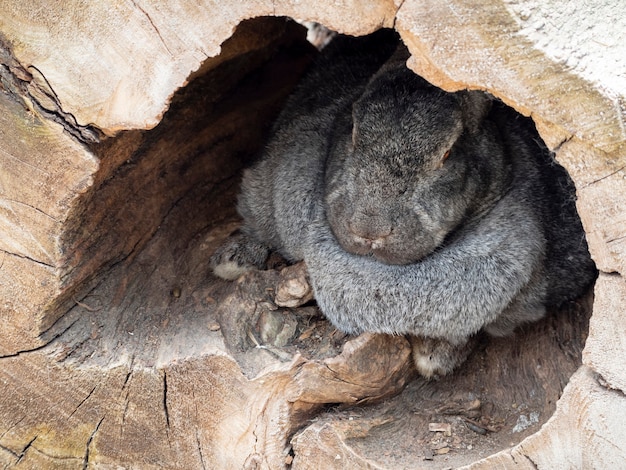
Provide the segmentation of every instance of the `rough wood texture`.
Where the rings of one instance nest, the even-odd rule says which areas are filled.
[[[18,98],[20,90],[14,88],[15,83],[5,68],[0,68],[0,307],[2,315],[0,354],[14,352],[17,348],[29,349],[42,343],[38,338],[51,326],[46,321],[46,313],[63,289],[59,273],[59,259],[64,248],[58,239],[70,212],[76,201],[93,183],[93,175],[98,167],[98,161],[77,142],[66,135],[62,126],[44,118],[27,98]]]
[[[52,8],[47,0],[36,0],[28,4],[10,0],[0,5],[0,30],[11,42],[15,41],[14,55],[20,63],[36,68],[30,86],[46,89],[52,85],[55,100],[47,100],[48,109],[73,115],[80,125],[93,124],[109,135],[128,128],[152,128],[158,123],[174,90],[185,84],[189,74],[199,68],[204,61],[221,53],[220,44],[231,36],[239,21],[258,16],[284,15],[302,19],[315,19],[334,29],[364,34],[380,27],[391,27],[397,7],[393,0],[371,2],[366,0],[344,0],[327,6],[316,3],[267,0],[221,3],[193,3],[182,0],[172,2],[144,1],[125,2],[110,0],[88,5],[80,0],[71,0]]]
[[[626,370],[623,359],[626,355],[626,323],[624,319],[624,305],[626,305],[626,285],[621,277],[615,274],[606,274],[602,273],[596,284],[596,293],[597,299],[594,310],[594,314],[590,326],[590,336],[583,355],[584,363],[589,366],[602,377],[602,381],[610,387],[617,390],[626,391]]]
[[[559,402],[555,414],[540,431],[506,453],[500,453],[469,466],[473,470],[486,470],[494,468],[533,468],[562,470],[571,469],[589,469],[622,468],[626,465],[626,454],[623,448],[626,437],[624,395],[620,392],[609,389],[599,383],[593,370],[583,366],[572,377]]]
[[[327,411],[294,437],[294,468],[303,469],[332,468],[409,468],[432,469],[457,468],[479,460],[483,457],[519,443],[526,437],[536,433],[554,410],[563,388],[579,366],[580,354],[586,335],[588,309],[582,304],[561,312],[542,322],[517,333],[515,340],[483,338],[480,346],[460,371],[437,381],[413,380],[399,395],[376,406],[365,409],[354,408]],[[442,427],[445,431],[431,431]]]
[[[468,464],[473,468],[625,468],[626,462],[624,415],[626,380],[623,369],[626,248],[626,210],[623,205],[626,158],[626,24],[618,4],[597,1],[569,4],[498,0],[271,1],[206,3],[141,1],[56,4],[8,0],[0,8],[0,463],[16,468],[279,468],[311,468],[316,462],[328,468],[396,468],[407,465],[441,468]],[[260,20],[242,25],[226,43],[240,21],[262,15],[283,15],[320,22],[343,33],[364,34],[382,26],[396,26],[413,54],[409,65],[442,88],[484,88],[535,119],[543,137],[570,172],[578,187],[578,203],[593,255],[601,271],[584,363],[568,384],[549,421],[561,390],[579,363],[587,317],[550,319],[522,333],[518,342],[488,342],[462,372],[436,384],[415,380],[393,399],[412,377],[404,338],[376,337],[346,338],[336,332],[309,306],[276,308],[272,290],[279,289],[280,274],[273,271],[226,286],[207,274],[206,260],[214,246],[237,226],[233,208],[237,169],[253,154],[277,106],[308,58],[284,20]],[[450,424],[451,433],[427,431],[430,423]],[[330,402],[353,407],[325,410]],[[523,432],[509,434],[520,421]],[[480,400],[479,415],[471,403]]]
[[[623,191],[626,163],[626,81],[618,78],[626,73],[625,20],[616,14],[613,3],[596,2],[583,5],[542,7],[540,2],[529,1],[517,2],[483,0],[478,3],[464,0],[439,1],[406,1],[399,12],[396,24],[413,55],[408,64],[417,72],[444,89],[453,90],[466,87],[487,90],[524,114],[532,116],[548,146],[556,150],[558,159],[568,170],[576,182],[579,193],[579,206],[594,258],[602,270],[624,272],[626,267],[625,211],[614,195]],[[580,43],[580,35],[591,36],[588,42],[605,44],[601,49],[581,45],[579,50],[572,50],[571,45]],[[559,22],[560,30],[550,25],[555,16],[567,21],[567,27]],[[589,65],[589,58],[579,59],[581,54],[595,57],[595,66]],[[418,21],[426,16],[430,21]],[[474,14],[478,9],[484,14]]]
[[[4,299],[15,331],[8,331],[0,346],[0,354],[10,354],[40,346],[51,339],[45,332],[96,283],[101,272],[137,253],[151,237],[165,216],[183,195],[199,184],[215,184],[232,175],[256,150],[280,103],[311,56],[299,32],[300,45],[294,42],[297,34],[284,20],[243,23],[237,35],[223,45],[225,51],[236,50],[230,57],[205,66],[212,73],[196,80],[179,94],[170,105],[172,112],[150,133],[137,130],[121,133],[117,138],[87,145],[74,139],[57,124],[42,120],[41,112],[23,110],[32,103],[28,95],[17,95],[24,101],[20,107],[14,95],[1,95],[11,105],[3,116],[6,124],[2,165],[3,210],[0,226],[7,235],[0,238],[4,264],[1,273],[0,298]],[[272,66],[262,67],[275,54],[276,58]],[[252,50],[244,54],[246,43]],[[7,79],[17,80],[12,74]]]

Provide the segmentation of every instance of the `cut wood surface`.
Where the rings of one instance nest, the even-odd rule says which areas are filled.
[[[206,60],[220,55],[222,42],[229,38],[241,20],[262,16],[284,15],[300,19],[314,19],[336,30],[345,30],[358,34],[365,34],[381,27],[392,27],[398,4],[392,0],[345,0],[326,6],[317,3],[267,0],[222,3],[177,1],[165,3],[151,0],[127,2],[108,0],[88,5],[79,0],[71,0],[52,6],[45,0],[35,0],[27,4],[17,0],[9,0],[0,4],[0,32],[15,46],[13,52],[18,62],[25,65],[32,75],[30,86],[47,92],[51,87],[53,99],[48,98],[44,104],[47,109],[73,117],[79,125],[94,125],[109,135],[130,128],[151,128],[158,124],[173,92],[184,85],[190,73],[196,71]],[[255,50],[255,43],[248,42],[244,50]]]
[[[626,163],[626,24],[617,1],[543,5],[538,1],[469,0],[281,1],[207,3],[106,0],[98,3],[7,0],[0,5],[0,459],[5,468],[347,468],[626,468],[626,377],[623,369],[626,249],[625,173]],[[340,32],[360,34],[395,25],[413,55],[408,65],[446,90],[468,87],[486,90],[534,118],[541,134],[573,177],[578,189],[578,205],[594,259],[601,272],[594,293],[505,340],[485,339],[466,365],[449,377],[429,382],[417,377],[411,366],[409,343],[402,337],[367,335],[349,338],[331,327],[309,299],[303,264],[287,268],[278,259],[269,271],[251,273],[230,284],[211,276],[207,261],[215,247],[239,226],[234,207],[240,169],[255,156],[286,94],[314,55],[302,28],[282,18],[246,19],[266,15],[317,21]]]

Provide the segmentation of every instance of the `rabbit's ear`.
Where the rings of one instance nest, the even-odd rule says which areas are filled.
[[[409,59],[411,55],[408,49],[404,44],[405,43],[400,42],[392,55],[388,60],[388,63],[395,63],[400,62],[405,63]]]
[[[409,58],[410,54],[406,46],[400,41],[394,52],[380,68],[370,79],[370,83],[376,80],[376,78],[380,76],[384,76],[392,70],[397,70],[398,68],[402,68],[406,67],[406,62]]]
[[[480,129],[482,122],[491,109],[492,99],[488,94],[480,91],[465,90],[457,93],[462,112],[464,126],[471,134],[475,133]]]

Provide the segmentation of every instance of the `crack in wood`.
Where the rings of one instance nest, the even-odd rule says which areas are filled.
[[[168,400],[168,389],[167,378],[167,374],[164,370],[163,375],[163,407],[165,416],[166,424],[166,431],[169,436],[170,421],[169,417]]]
[[[590,437],[590,440],[596,439],[600,439],[614,450],[613,452],[608,452],[609,455],[623,455],[623,450],[618,443],[612,441],[604,435],[598,433],[598,432],[592,431],[593,438]]]
[[[0,66],[0,78],[4,89],[28,111],[36,110],[44,117],[58,123],[72,136],[85,145],[99,142],[103,133],[94,125],[80,125],[72,114],[63,110],[59,99],[45,76],[36,66],[30,65],[27,70],[14,56],[11,46],[0,37],[0,58],[9,65]],[[38,92],[45,96],[53,105],[55,109],[48,109],[37,98],[33,92]],[[45,87],[36,82],[33,75],[28,69],[36,71]]]
[[[539,467],[535,461],[529,456],[525,454],[522,454],[529,464],[533,466],[533,468],[538,469]]]
[[[10,152],[0,148],[0,152],[2,152],[3,157],[5,157],[15,161],[22,165],[31,169],[38,173],[40,173],[48,177],[53,177],[50,173],[46,171],[42,168],[32,164],[22,159]],[[2,197],[5,200],[11,202],[20,202],[14,200]]]
[[[357,382],[353,382],[345,379],[341,377],[341,373],[333,369],[328,363],[324,362],[322,365],[328,370],[332,373],[332,380],[333,380],[337,382],[349,385],[362,387],[364,385]]]
[[[41,345],[31,349],[17,351],[17,352],[6,355],[0,355],[0,360],[5,359],[14,358],[20,356],[24,354],[31,353],[43,350],[49,346],[54,342],[62,337],[78,320],[74,320],[71,324],[62,331],[54,336],[48,341]]]
[[[169,48],[159,30],[148,13],[140,6],[138,5],[136,1],[132,0],[132,4],[145,16],[152,27],[157,34],[161,42],[169,54],[173,57],[175,56]]]
[[[88,439],[86,445],[85,454],[84,454],[82,470],[87,470],[89,463],[90,448],[93,440],[101,425],[104,419],[104,415],[98,423]]]
[[[92,395],[98,386],[96,384],[84,399],[79,403],[68,417],[68,419],[72,417],[76,412]]]
[[[1,435],[0,433],[0,441],[12,430],[20,424],[26,417],[26,415],[23,415],[22,417],[15,422],[10,425]],[[0,448],[2,447],[0,444]]]
[[[17,459],[20,457],[18,453],[17,453],[11,449],[0,444],[0,450],[3,450],[10,454],[15,458]],[[5,468],[7,468],[6,466]]]
[[[556,145],[552,150],[553,153],[556,153],[560,151],[564,145],[565,145],[569,142],[575,137],[571,134],[559,141]],[[532,116],[534,121],[533,113],[531,113],[531,118]]]
[[[0,248],[0,252],[2,252],[7,255],[16,257],[21,259],[25,259],[43,267],[50,269],[56,269],[56,266],[52,265],[25,255],[22,255],[4,250]]]
[[[394,29],[396,29],[398,17],[398,15],[406,0],[401,0],[401,1],[394,14],[393,22],[392,27]]]
[[[595,372],[595,378],[597,383],[604,389],[605,389],[610,392],[616,393],[622,397],[626,398],[626,394],[625,391],[615,387],[611,384],[599,373]]]
[[[133,372],[133,368],[131,367],[129,371],[126,376],[123,384],[122,385],[122,390],[123,392],[129,382]],[[131,362],[131,366],[132,366],[132,364],[132,360]]]
[[[626,165],[624,165],[610,173],[594,180],[584,185],[581,189],[585,189],[590,186],[595,184],[603,180],[607,179],[625,169],[626,169]]]
[[[58,123],[71,135],[81,142],[91,144],[99,142],[103,133],[94,126],[84,126],[79,124],[73,114],[63,110],[59,97],[53,89],[50,83],[43,73],[35,65],[30,65],[27,69],[36,71],[46,87],[41,86],[37,81],[33,80],[28,85],[27,90],[31,101],[36,105],[39,112],[50,119]],[[50,109],[44,106],[42,102],[28,89],[31,86],[50,100],[55,109]]]
[[[16,462],[16,466],[21,461],[27,452],[31,447],[35,441],[38,437],[39,436],[35,436],[29,441],[19,454],[18,458]]]
[[[48,327],[44,330],[40,332],[39,337],[43,339],[50,334],[52,336],[51,340],[60,338],[59,337],[67,332],[75,325],[79,326],[81,324],[79,322],[81,319],[80,315],[71,315],[73,312],[73,307],[74,306],[70,307],[62,314]],[[61,333],[54,334],[53,331],[57,329],[57,326],[62,329]],[[69,322],[68,326],[64,327],[60,326],[65,322]]]
[[[618,241],[622,241],[620,240],[626,239],[626,235],[617,237],[611,239],[606,242],[607,244],[612,243]]]
[[[55,455],[51,452],[45,451],[34,446],[31,447],[33,452],[43,456],[51,461],[68,462],[78,461],[82,460],[82,457],[68,456],[63,456]],[[53,464],[49,464],[48,468],[57,468],[57,466]],[[67,467],[67,464],[64,465],[59,463],[58,467],[59,466]]]
[[[9,198],[3,197],[2,200],[11,204],[16,204],[24,206],[33,210],[48,218],[57,223],[61,223],[62,222],[39,208],[25,202]],[[49,175],[49,174],[34,166],[4,151],[3,154],[39,171],[45,174]],[[15,213],[11,207],[11,212],[15,214]]]
[[[203,470],[207,470],[206,464],[202,450],[201,444],[200,442],[199,433],[197,429],[196,430],[195,435],[197,448],[199,455],[201,465]]]
[[[46,98],[47,98],[54,108],[52,109],[45,106],[33,93],[28,90],[31,100],[41,108],[40,110],[46,111],[64,119],[66,123],[64,127],[68,124],[75,130],[79,131],[80,137],[84,138],[83,129],[81,133],[81,128],[86,128],[86,126],[80,126],[73,114],[64,111],[61,106],[60,100],[50,83],[41,70],[34,65],[28,65],[29,72],[34,71],[41,80],[42,84],[35,80],[35,74],[31,73],[32,79],[28,82],[28,86],[33,88],[36,93],[40,93]],[[93,138],[94,136],[89,136]]]
[[[125,392],[124,401],[124,410],[123,410],[121,423],[122,429],[124,425],[129,406],[130,386],[130,382],[133,371],[133,365],[134,357],[131,361],[130,369],[128,373],[122,386],[122,392],[126,391]],[[128,384],[128,389],[126,388]]]

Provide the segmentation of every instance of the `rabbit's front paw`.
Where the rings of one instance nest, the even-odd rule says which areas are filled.
[[[237,233],[226,240],[226,242],[218,248],[210,258],[210,265],[215,275],[223,279],[230,280],[235,280],[243,274],[253,269],[262,269],[268,256],[269,250],[266,246],[251,239],[243,233]]]
[[[458,345],[454,345],[444,340],[410,335],[408,338],[412,346],[412,354],[416,369],[423,376],[429,379],[449,374],[459,365],[465,361],[470,353],[474,348],[477,342],[475,337],[470,338],[468,342]]]

